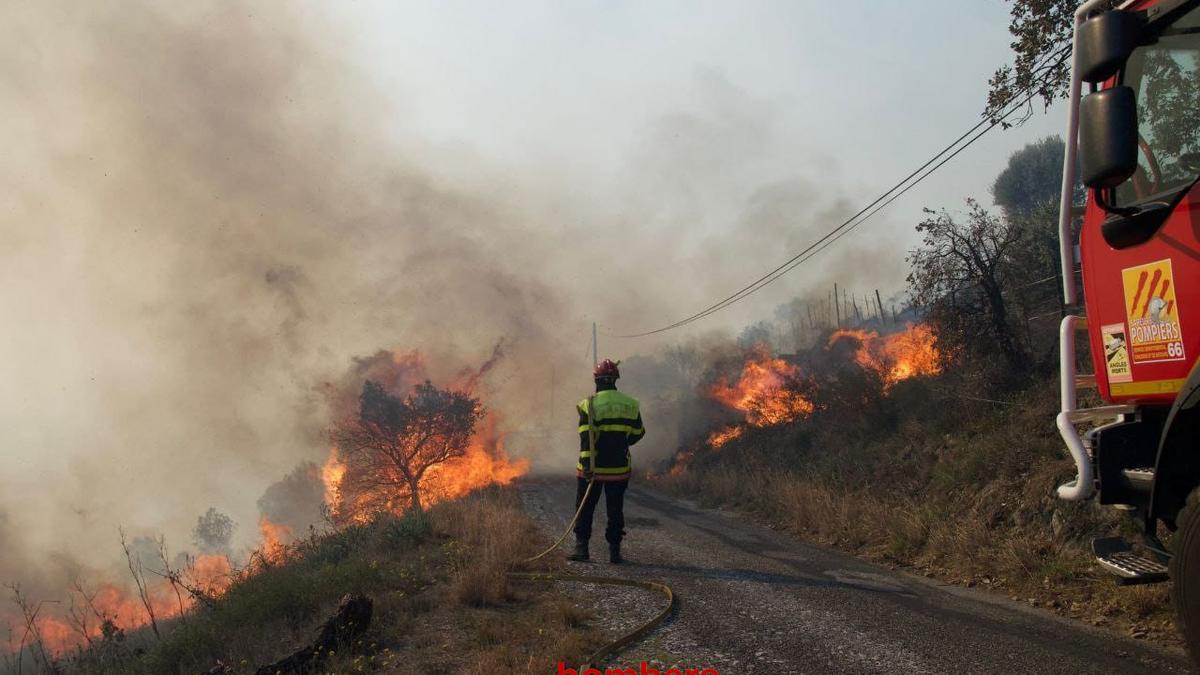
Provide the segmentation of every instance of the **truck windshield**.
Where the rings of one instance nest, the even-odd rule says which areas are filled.
[[[1138,168],[1132,179],[1116,188],[1115,201],[1120,204],[1131,204],[1187,186],[1200,174],[1200,8],[1194,8],[1178,18],[1159,33],[1156,40],[1137,49],[1131,56],[1122,75],[1122,82],[1136,91],[1139,137]]]

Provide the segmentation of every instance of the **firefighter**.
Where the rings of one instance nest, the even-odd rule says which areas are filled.
[[[595,508],[603,492],[605,498],[607,517],[606,539],[609,544],[610,562],[617,564],[623,562],[620,547],[624,531],[623,498],[631,473],[630,447],[645,435],[638,400],[617,391],[616,382],[619,376],[618,363],[605,359],[594,368],[595,395],[580,402],[577,407],[579,420],[580,454],[577,470],[577,493],[575,503],[577,511],[591,482],[592,487],[574,528],[576,543],[569,560],[585,561],[589,559],[589,542]]]

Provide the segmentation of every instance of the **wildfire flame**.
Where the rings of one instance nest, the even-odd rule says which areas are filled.
[[[259,527],[262,543],[258,552],[269,562],[280,562],[286,557],[286,546],[293,538],[293,533],[290,527],[272,522],[265,514],[260,516]]]
[[[231,562],[225,554],[202,554],[193,559],[189,573],[193,585],[199,590],[212,597],[218,596],[224,593],[234,581],[236,573]]]
[[[709,390],[712,398],[731,408],[745,412],[747,424],[758,427],[782,424],[811,414],[814,409],[813,403],[788,385],[799,378],[799,368],[779,358],[772,357],[764,346],[757,347],[751,359],[745,362],[737,384],[731,385],[723,378]]]
[[[745,421],[710,433],[705,444],[714,451],[744,435],[749,427],[764,427],[782,424],[811,415],[815,408],[812,401],[796,390],[795,385],[802,377],[799,368],[783,359],[772,356],[765,345],[758,345],[743,365],[738,381],[733,385],[723,378],[709,389],[709,395],[726,406],[745,413]],[[857,342],[853,357],[859,367],[879,374],[885,393],[898,382],[918,376],[934,375],[941,371],[941,355],[936,345],[936,336],[931,328],[924,324],[908,324],[905,330],[884,336],[875,331],[856,329],[840,329],[831,335],[826,345],[827,350],[844,339]],[[676,476],[686,472],[695,456],[695,448],[684,448],[676,453],[668,475]]]
[[[147,584],[148,611],[140,598],[128,589],[109,582],[102,582],[85,597],[78,591],[73,591],[70,604],[78,618],[73,621],[54,615],[39,616],[36,621],[36,629],[45,647],[50,653],[58,655],[80,648],[101,637],[105,619],[124,630],[136,629],[150,624],[150,610],[158,622],[173,618],[193,608],[197,601],[189,594],[176,595],[167,581],[163,580]],[[217,596],[227,588],[233,577],[232,568],[224,555],[199,556],[186,576],[192,585]],[[201,578],[208,579],[206,588]]]
[[[107,581],[100,581],[94,589],[79,587],[69,593],[71,612],[76,618],[70,620],[60,615],[46,613],[36,618],[36,629],[45,647],[51,654],[60,655],[82,648],[102,637],[105,619],[122,630],[136,630],[150,624],[152,611],[155,621],[171,620],[193,609],[197,601],[190,591],[196,591],[211,598],[223,595],[237,579],[253,573],[256,568],[250,567],[238,569],[224,552],[192,556],[183,570],[173,570],[180,585],[176,590],[167,578],[160,578],[161,570],[145,575],[148,610],[140,597],[130,588]],[[264,517],[259,523],[264,542],[258,551],[265,557],[280,556],[286,549],[284,542],[292,536],[289,528],[272,523]]]
[[[685,448],[677,451],[673,459],[669,472],[669,476],[678,476],[684,474],[687,470],[695,454],[694,450]]]
[[[918,376],[933,375],[941,372],[941,355],[936,346],[936,336],[930,327],[924,324],[909,324],[904,331],[881,337],[877,332],[858,329],[843,329],[835,331],[830,337],[826,347],[831,347],[840,340],[849,338],[858,341],[859,345],[854,356],[856,362],[863,368],[879,373],[883,380],[885,391],[898,382]]]
[[[482,442],[478,440],[469,447],[463,456],[454,458],[441,465],[432,468],[428,477],[425,494],[429,497],[430,503],[460,497],[477,488],[488,485],[506,485],[528,472],[529,460],[510,461],[505,453],[502,436],[490,436],[495,433],[493,428],[483,436],[489,440]]]
[[[339,515],[339,509],[341,498],[341,492],[340,487],[346,471],[346,465],[340,461],[337,447],[332,447],[327,459],[321,469],[321,477],[324,488],[324,502],[329,510],[331,516],[335,518]]]
[[[712,433],[707,440],[708,445],[713,448],[718,448],[724,445],[730,441],[743,435],[745,431],[745,426],[734,425]]]

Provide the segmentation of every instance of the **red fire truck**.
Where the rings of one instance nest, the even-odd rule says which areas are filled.
[[[1113,9],[1113,0],[1090,0],[1075,13],[1067,142],[1059,226],[1065,303],[1077,309],[1082,292],[1084,314],[1066,316],[1060,327],[1061,410],[1056,423],[1078,470],[1076,479],[1058,488],[1059,497],[1070,500],[1092,499],[1127,511],[1139,526],[1139,547],[1118,536],[1092,540],[1098,562],[1124,584],[1170,581],[1178,625],[1194,658],[1200,657],[1200,437],[1200,186],[1200,0],[1137,0]],[[1086,331],[1093,372],[1077,373],[1076,345]],[[1088,189],[1076,246],[1072,226],[1078,214],[1074,197],[1077,179]],[[1102,405],[1082,407],[1080,390],[1095,388]],[[1168,547],[1160,540],[1160,524],[1173,533]],[[1081,266],[1082,290],[1075,279],[1076,260]]]

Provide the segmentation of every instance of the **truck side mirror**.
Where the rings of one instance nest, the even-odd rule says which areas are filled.
[[[1144,23],[1141,13],[1113,10],[1090,18],[1079,26],[1077,34],[1077,50],[1075,57],[1080,68],[1081,80],[1094,84],[1103,82],[1117,73],[1138,45]]]
[[[1115,187],[1130,178],[1137,168],[1138,132],[1135,93],[1132,88],[1123,85],[1091,93],[1080,103],[1079,120],[1079,136],[1081,179],[1085,186],[1095,189]]]

